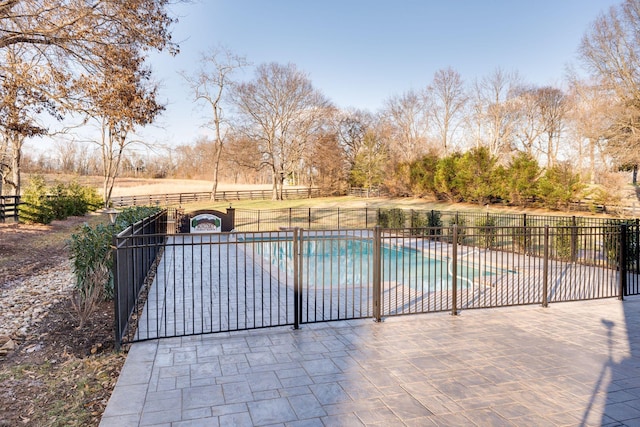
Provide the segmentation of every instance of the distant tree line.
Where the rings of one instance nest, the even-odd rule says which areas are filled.
[[[208,178],[214,190],[218,181],[272,183],[274,200],[280,198],[283,184],[318,186],[327,194],[343,194],[349,187],[386,188],[394,194],[427,197],[484,204],[496,201],[518,205],[541,204],[560,208],[570,200],[587,196],[610,203],[617,195],[619,171],[626,171],[635,184],[640,156],[640,63],[640,0],[627,0],[598,17],[586,31],[578,50],[580,61],[559,85],[538,86],[527,83],[514,71],[496,70],[488,75],[467,82],[453,67],[436,71],[428,85],[389,97],[377,112],[338,109],[312,83],[308,75],[292,64],[264,63],[253,67],[246,59],[220,46],[203,55],[199,68],[182,76],[190,87],[194,102],[210,113],[203,126],[210,129],[210,136],[164,148],[148,141],[144,151],[128,149],[133,128],[151,123],[163,107],[154,103],[155,89],[142,62],[144,49],[127,52],[107,52],[94,58],[93,64],[106,64],[103,78],[85,86],[85,115],[103,124],[103,142],[92,152],[80,144],[61,143],[54,158],[32,158],[22,153],[30,168],[41,170],[49,168],[84,173],[102,173],[105,177],[105,199],[114,173],[137,176]],[[134,112],[145,114],[120,116],[116,111],[128,111],[113,103],[112,81],[122,81]],[[237,80],[235,71],[252,66],[254,73],[248,80]],[[155,49],[171,43],[165,31],[160,33],[162,43],[145,42]],[[162,8],[165,2],[148,2]]]

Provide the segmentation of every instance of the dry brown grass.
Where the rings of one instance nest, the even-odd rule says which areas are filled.
[[[112,195],[117,196],[149,195],[162,194],[204,192],[211,191],[212,182],[205,180],[179,179],[163,179],[141,178],[121,177],[116,180]],[[59,182],[67,183],[75,180],[82,185],[95,187],[101,195],[102,190],[103,180],[101,176],[81,176],[65,174],[45,174],[45,179],[48,184]],[[218,191],[244,190],[271,189],[271,184],[248,184],[218,183]],[[29,180],[29,174],[25,174],[24,181],[26,185]]]

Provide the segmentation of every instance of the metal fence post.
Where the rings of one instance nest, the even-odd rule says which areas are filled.
[[[381,228],[377,224],[374,228],[373,243],[373,315],[376,322],[381,322],[381,247]]]
[[[365,228],[368,228],[368,207],[365,206]]]
[[[300,228],[299,230],[298,243],[299,241],[297,254],[298,260],[298,302],[299,324],[303,322],[303,290],[304,280],[303,282],[304,272],[303,270],[304,266],[304,259],[303,255],[304,251],[304,229]]]
[[[627,293],[627,228],[627,224],[620,224],[620,233],[619,270],[619,300],[624,300],[624,297]]]
[[[577,256],[577,249],[578,245],[577,242],[578,238],[577,225],[576,217],[572,216],[571,239],[570,244],[571,258],[571,262],[576,262]]]
[[[548,307],[548,289],[549,259],[549,226],[545,224],[544,231],[544,241],[543,246],[544,246],[543,269],[543,294],[542,307]]]
[[[299,230],[297,227],[293,229],[293,277],[294,281],[293,285],[294,291],[294,329],[299,329],[301,316],[300,309],[301,311],[301,305],[299,299],[299,255],[298,238]]]
[[[458,315],[457,302],[457,257],[458,235],[458,227],[457,223],[453,225],[453,231],[452,254],[452,287],[451,291],[452,299],[452,315]]]

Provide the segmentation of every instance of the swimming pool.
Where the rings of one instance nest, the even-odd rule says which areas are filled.
[[[325,288],[338,285],[355,286],[365,286],[373,281],[373,239],[361,238],[304,236],[300,247],[302,275],[303,282],[310,286]],[[383,244],[381,250],[381,279],[383,283],[399,283],[411,288],[425,291],[448,290],[453,284],[451,258],[445,255],[439,257],[430,251],[394,244]],[[473,286],[484,286],[506,271],[459,257],[457,268],[458,286],[463,288]],[[257,246],[257,252],[272,264],[277,264],[279,268],[293,275],[293,241],[284,239],[262,240]]]

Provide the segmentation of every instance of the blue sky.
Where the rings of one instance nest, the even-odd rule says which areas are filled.
[[[567,64],[576,62],[576,53],[581,39],[591,22],[621,0],[404,0],[391,1],[365,0],[197,0],[193,3],[171,6],[180,22],[174,26],[174,40],[180,44],[182,53],[172,58],[168,54],[152,55],[150,63],[161,86],[160,100],[167,103],[167,109],[159,123],[163,128],[148,129],[140,133],[148,140],[175,145],[193,142],[199,134],[207,133],[199,127],[204,123],[206,111],[195,106],[186,84],[177,72],[197,68],[200,54],[220,43],[256,65],[267,62],[292,63],[308,74],[315,87],[321,91],[339,108],[356,107],[376,112],[386,99],[407,90],[427,87],[437,70],[451,66],[468,82],[487,75],[499,67],[506,71],[517,71],[526,82],[540,85],[561,84]],[[236,77],[247,80],[253,76],[253,69],[248,69]]]

